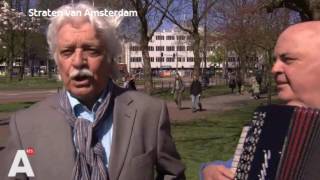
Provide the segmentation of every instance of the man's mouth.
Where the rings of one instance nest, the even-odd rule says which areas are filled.
[[[72,80],[74,81],[76,86],[85,86],[90,84],[90,77],[88,76],[75,76]]]

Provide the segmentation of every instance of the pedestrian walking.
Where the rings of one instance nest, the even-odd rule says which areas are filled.
[[[238,93],[241,94],[242,94],[242,89],[243,87],[242,86],[243,82],[240,74],[238,74],[236,78],[236,82],[238,89]]]
[[[181,77],[178,72],[177,74],[176,72],[175,80],[173,86],[172,92],[174,95],[174,100],[176,104],[178,109],[181,110],[182,106],[182,94],[184,91],[185,87]]]
[[[236,81],[235,76],[231,74],[229,78],[229,82],[228,83],[230,89],[231,87],[231,92],[234,93],[234,89],[236,88]]]
[[[255,99],[259,99],[260,97],[260,86],[255,77],[253,77],[255,76],[251,77],[251,87],[252,97]]]
[[[199,110],[200,111],[202,110],[202,106],[200,101],[200,97],[201,95],[202,89],[200,81],[199,81],[197,76],[194,75],[193,78],[193,80],[190,87],[190,93],[192,104],[192,112],[195,112]]]

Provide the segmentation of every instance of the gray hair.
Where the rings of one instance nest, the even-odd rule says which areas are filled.
[[[95,27],[98,34],[105,42],[102,42],[106,45],[107,55],[106,60],[109,60],[111,63],[121,52],[121,47],[120,42],[116,34],[116,29],[121,21],[121,17],[117,16],[92,16],[86,15],[86,11],[87,12],[99,11],[87,3],[83,2],[72,4],[63,5],[55,11],[60,12],[65,12],[55,16],[50,17],[50,23],[48,27],[47,34],[47,40],[49,47],[49,51],[51,55],[54,59],[57,65],[58,58],[56,50],[57,48],[57,34],[59,30],[63,25],[67,23],[72,22],[80,18],[84,18],[86,20]],[[82,12],[78,14],[82,16],[72,16],[67,14],[66,12]]]

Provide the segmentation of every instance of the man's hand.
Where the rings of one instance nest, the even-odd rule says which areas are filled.
[[[205,167],[203,171],[203,176],[204,180],[232,180],[234,177],[234,173],[229,169],[221,165],[210,165],[206,167]]]

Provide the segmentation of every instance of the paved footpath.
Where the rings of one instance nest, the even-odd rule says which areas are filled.
[[[210,113],[226,111],[227,110],[231,110],[242,106],[246,104],[250,101],[254,101],[251,99],[249,95],[228,94],[228,95],[215,96],[202,99],[201,102],[202,106],[204,110],[193,113],[191,107],[191,100],[187,100],[182,102],[182,110],[178,110],[176,104],[173,102],[167,102],[170,117],[171,121],[176,122],[182,122],[191,121],[195,119],[202,119],[207,117]]]

